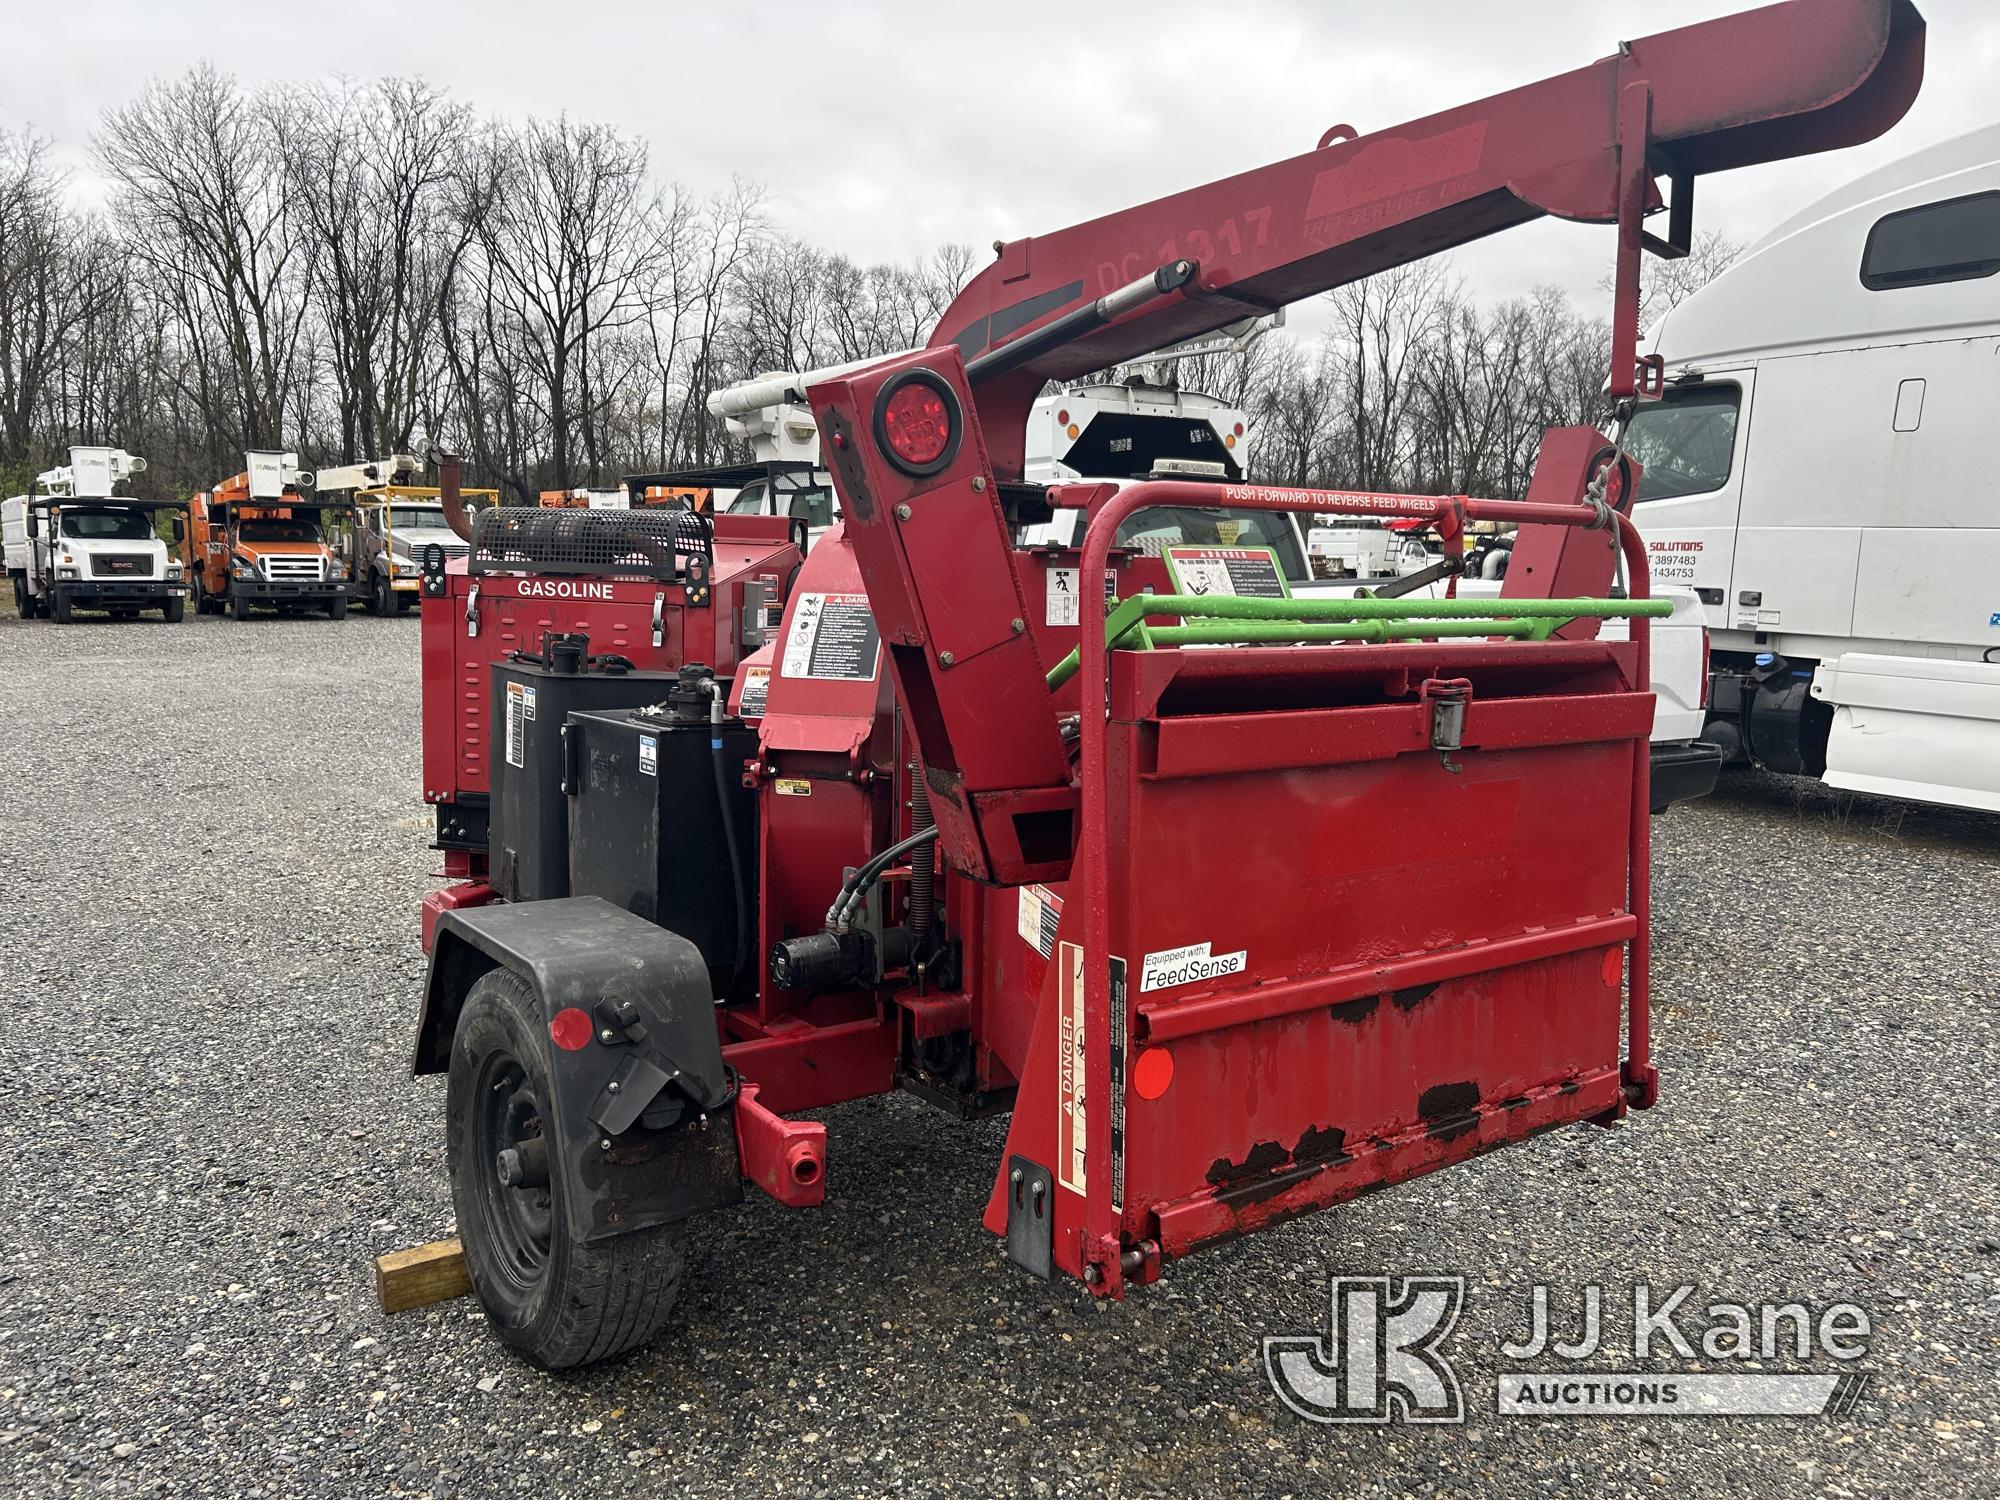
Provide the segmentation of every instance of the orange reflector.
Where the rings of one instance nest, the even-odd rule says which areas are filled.
[[[1603,978],[1606,985],[1615,988],[1621,984],[1623,969],[1623,950],[1617,946],[1607,950],[1603,959],[1602,970]]]
[[[1224,437],[1225,448],[1233,449],[1237,440],[1235,434],[1229,434]]]
[[[1135,1061],[1132,1077],[1133,1088],[1140,1098],[1150,1101],[1158,1099],[1166,1092],[1172,1081],[1174,1070],[1173,1055],[1165,1047],[1154,1047],[1142,1051]]]
[[[1080,434],[1080,429],[1077,425],[1072,423],[1066,429],[1066,435],[1068,439],[1073,440],[1077,439]]]

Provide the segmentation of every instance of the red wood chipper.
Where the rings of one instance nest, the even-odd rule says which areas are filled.
[[[1924,24],[1906,0],[1800,0],[1639,40],[1583,69],[1369,136],[1336,127],[1308,154],[999,250],[918,351],[777,383],[810,402],[846,520],[805,558],[772,639],[731,672],[694,658],[602,694],[584,641],[491,665],[491,846],[512,876],[437,902],[415,1067],[446,1072],[452,1186],[468,1273],[499,1335],[545,1365],[572,1366],[625,1351],[659,1329],[680,1277],[686,1220],[757,1188],[793,1206],[822,1201],[827,1129],[786,1115],[901,1087],[968,1118],[1012,1110],[985,1220],[1016,1265],[1118,1297],[1180,1255],[1562,1124],[1612,1120],[1655,1099],[1648,1012],[1648,652],[1646,559],[1624,514],[1638,476],[1615,438],[1581,426],[1547,433],[1526,502],[1305,491],[1173,479],[1043,488],[1021,483],[1025,420],[1040,389],[1545,214],[1618,227],[1609,397],[1626,412],[1658,377],[1635,360],[1640,255],[1685,252],[1698,175],[1869,140],[1898,120],[1919,87]],[[1420,519],[1451,543],[1471,520],[1520,528],[1499,599],[1291,599],[1266,551],[1124,544],[1124,523],[1144,514],[1220,506]],[[1067,506],[1088,518],[1076,550],[1017,547],[1022,528]],[[1598,638],[1610,617],[1630,618],[1630,641]]]

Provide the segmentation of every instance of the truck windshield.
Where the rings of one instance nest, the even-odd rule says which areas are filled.
[[[392,530],[415,529],[442,529],[445,525],[442,510],[423,507],[392,507],[388,514],[388,524]]]
[[[1284,513],[1179,507],[1162,507],[1143,510],[1130,517],[1118,528],[1115,543],[1157,556],[1170,546],[1190,545],[1271,548],[1285,577],[1296,580],[1310,577],[1289,517]]]
[[[1635,499],[1639,502],[1708,493],[1723,487],[1730,477],[1741,392],[1736,384],[1718,383],[1671,388],[1661,400],[1640,404],[1627,433],[1626,447],[1644,469]]]
[[[120,509],[84,510],[64,509],[61,516],[61,530],[63,535],[73,538],[91,540],[142,541],[154,537],[154,529],[148,516],[142,512]]]
[[[322,539],[317,524],[307,520],[266,518],[246,518],[239,523],[239,538],[247,542],[281,542],[316,543]]]
[[[736,515],[752,515],[763,514],[767,495],[767,486],[763,480],[754,480],[741,488],[726,508],[726,513]]]

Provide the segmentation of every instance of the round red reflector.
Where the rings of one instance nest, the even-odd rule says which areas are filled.
[[[1234,424],[1234,435],[1240,437],[1244,434],[1245,428],[1243,422],[1238,422]]]
[[[902,385],[890,394],[883,408],[883,423],[886,440],[893,453],[905,463],[916,468],[925,468],[940,462],[949,450],[952,434],[952,416],[942,395],[926,383],[912,381]]]
[[[1059,409],[1056,415],[1056,419],[1058,427],[1066,427],[1069,422],[1069,412],[1065,409]]]
[[[1171,1083],[1174,1071],[1173,1055],[1166,1048],[1154,1047],[1142,1051],[1135,1061],[1132,1080],[1134,1090],[1141,1098],[1149,1101],[1158,1099],[1164,1094]]]
[[[1606,951],[1602,964],[1602,972],[1604,983],[1608,986],[1615,988],[1622,984],[1624,951],[1620,948],[1614,947]]]
[[[551,1021],[549,1028],[552,1041],[560,1049],[572,1051],[580,1050],[590,1043],[594,1029],[592,1020],[588,1013],[579,1008],[571,1007],[559,1011]]]

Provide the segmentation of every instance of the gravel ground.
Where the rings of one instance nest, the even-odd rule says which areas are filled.
[[[659,1492],[1361,1493],[1993,1494],[2000,1486],[2000,1185],[1998,1181],[2000,823],[1746,778],[1658,823],[1659,1109],[1612,1130],[1557,1133],[1175,1266],[1161,1285],[1113,1307],[1006,1270],[977,1220],[1003,1128],[962,1126],[902,1096],[834,1110],[830,1204],[798,1214],[759,1201],[703,1226],[689,1292],[661,1344],[614,1367],[552,1380],[502,1353],[468,1300],[386,1320],[372,1305],[372,1257],[449,1233],[439,1083],[404,1071],[419,964],[415,908],[432,866],[418,784],[416,624],[357,619],[54,627],[0,619],[0,763],[11,768],[0,846],[0,1074],[8,1099],[0,1196],[0,1493],[320,1495]],[[1872,1393],[1848,1420],[1527,1420],[1493,1415],[1499,1341],[1524,1330],[1529,1285],[1624,1287],[1639,1277],[1738,1299],[1860,1300],[1875,1316]],[[1463,1272],[1471,1293],[1453,1342],[1472,1414],[1464,1430],[1314,1427],[1281,1408],[1260,1373],[1259,1336],[1322,1325],[1326,1273]]]

